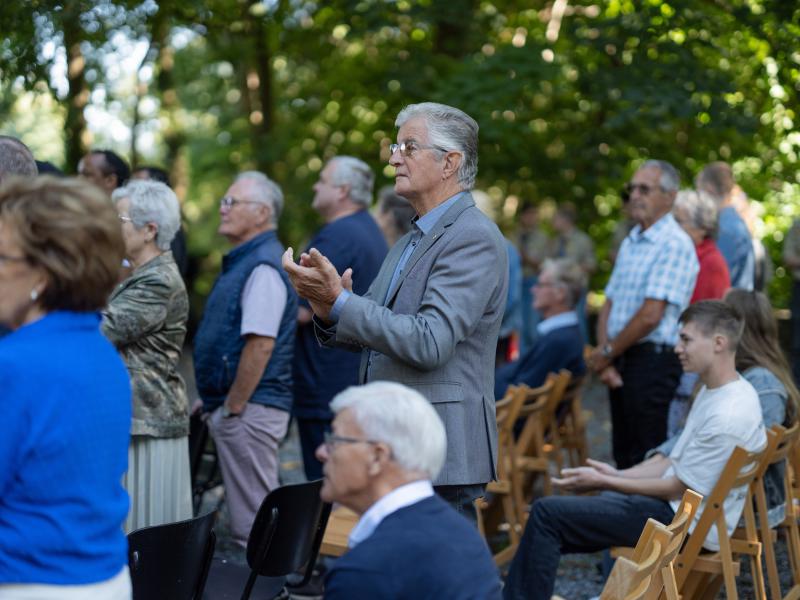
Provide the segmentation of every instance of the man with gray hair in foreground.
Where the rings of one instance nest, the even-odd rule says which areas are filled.
[[[316,453],[323,463],[324,481],[320,496],[327,502],[338,502],[359,514],[360,519],[349,536],[349,551],[335,563],[325,579],[325,600],[361,598],[470,599],[500,599],[500,584],[496,569],[486,545],[474,528],[433,492],[431,481],[435,479],[444,465],[447,444],[444,426],[435,409],[416,391],[397,383],[376,382],[360,387],[350,387],[332,400],[331,407],[336,415],[331,432]]]
[[[283,205],[283,195],[279,186],[262,173],[251,171],[240,174],[220,201],[220,232],[234,247],[223,258],[222,269],[207,300],[194,343],[194,363],[197,386],[205,411],[211,413],[208,423],[216,444],[230,515],[232,538],[244,548],[257,510],[267,493],[278,486],[278,445],[286,433],[292,401],[291,367],[296,326],[297,298],[280,264],[283,248],[275,232]]]

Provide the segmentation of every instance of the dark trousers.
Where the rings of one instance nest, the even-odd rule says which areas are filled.
[[[635,546],[648,518],[653,518],[662,523],[669,523],[675,514],[667,501],[647,496],[604,492],[597,496],[550,496],[535,500],[521,541],[511,565],[503,592],[505,600],[549,600],[552,596],[561,554],[594,552],[613,546]]]
[[[435,486],[434,491],[443,499],[447,502],[460,514],[477,527],[477,512],[474,505],[474,501],[485,494],[485,484],[473,484],[471,485],[449,485]]]
[[[305,419],[297,418],[305,475],[308,481],[311,481],[322,478],[323,474],[322,469],[322,464],[315,456],[316,449],[324,442],[324,435],[331,430],[331,420],[325,419]]]
[[[669,405],[679,382],[682,371],[679,360],[670,346],[642,343],[631,347],[615,363],[623,381],[623,386],[610,391],[612,430],[612,451],[618,469],[628,468],[642,461],[647,451],[663,442],[666,438]]]
[[[794,281],[792,289],[790,304],[791,316],[791,365],[794,378],[796,384],[800,386],[800,281]]]

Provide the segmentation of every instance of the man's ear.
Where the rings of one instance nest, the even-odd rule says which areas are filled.
[[[724,335],[719,333],[714,333],[712,340],[712,346],[715,353],[726,351],[730,348],[730,342],[728,338]]]
[[[373,455],[373,459],[370,463],[369,468],[369,473],[371,476],[375,476],[381,473],[385,468],[387,464],[392,458],[390,448],[382,443],[375,444],[375,451]]]
[[[457,172],[460,166],[463,157],[460,152],[449,152],[445,154],[444,161],[444,165],[442,175],[442,179],[447,179]]]

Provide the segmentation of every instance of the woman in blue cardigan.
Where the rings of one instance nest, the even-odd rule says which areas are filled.
[[[44,177],[31,180],[11,180],[0,189],[0,322],[14,331],[0,340],[0,412],[3,416],[0,437],[0,599],[131,599],[131,587],[127,564],[127,544],[122,529],[129,501],[120,481],[126,469],[131,413],[131,398],[127,372],[114,347],[99,333],[100,313],[118,277],[124,249],[119,219],[112,204],[98,189],[85,182]]]

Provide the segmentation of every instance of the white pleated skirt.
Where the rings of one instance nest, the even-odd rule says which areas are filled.
[[[189,519],[193,516],[191,498],[191,490],[188,437],[170,438],[155,438],[147,436],[132,436],[128,454],[128,470],[123,477],[123,486],[129,493],[131,505],[124,527],[126,534],[139,528]]]

